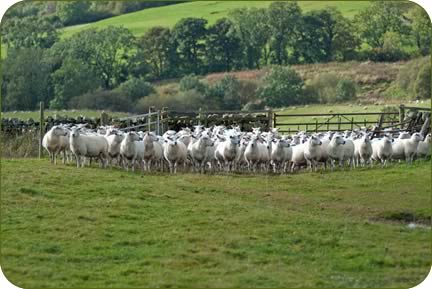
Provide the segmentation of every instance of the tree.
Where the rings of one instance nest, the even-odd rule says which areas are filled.
[[[229,15],[235,26],[239,37],[246,52],[246,67],[251,69],[260,67],[260,62],[263,62],[264,65],[268,63],[269,53],[268,47],[267,45],[270,38],[271,32],[268,19],[268,15],[266,9],[250,8],[241,8],[230,11]]]
[[[168,66],[169,68],[170,53],[172,49],[172,34],[169,28],[161,27],[153,27],[145,33],[143,37],[139,41],[141,47],[145,56],[147,62],[151,68],[152,74],[155,78],[161,78],[162,76],[167,74]]]
[[[3,108],[7,110],[15,109],[18,110],[32,110],[36,108],[39,101],[43,101],[48,102],[52,96],[51,87],[49,81],[49,76],[51,72],[51,66],[44,60],[44,50],[39,48],[22,48],[20,49],[9,49],[8,55],[3,64],[3,83],[2,87],[3,97]]]
[[[72,25],[85,22],[89,19],[91,3],[86,1],[71,1],[69,2],[58,2],[56,8],[57,14],[60,19],[65,26]]]
[[[49,48],[59,39],[56,25],[50,22],[49,19],[35,16],[29,16],[31,17],[19,18],[15,17],[6,21],[2,27],[1,31],[2,33],[2,41],[8,45],[8,47],[21,48],[29,48],[33,47],[40,48]]]
[[[349,55],[354,53],[355,49],[360,45],[360,40],[355,35],[353,26],[349,20],[342,16],[341,12],[333,7],[328,7],[321,10],[312,11],[306,14],[303,18],[302,33],[296,48],[298,54],[303,56],[307,62],[329,61],[336,60],[345,60]]]
[[[121,92],[122,92],[133,102],[137,101],[139,98],[147,96],[155,92],[155,90],[153,86],[143,78],[136,78],[134,77],[121,84],[119,88]]]
[[[357,24],[357,28],[361,38],[365,40],[372,48],[382,48],[384,43],[384,36],[386,32],[391,31],[404,35],[409,33],[409,28],[406,24],[403,18],[403,11],[402,7],[403,3],[384,1],[374,1],[365,9],[355,16],[355,20]]]
[[[241,108],[240,97],[241,99],[240,90],[241,86],[239,80],[235,76],[229,75],[225,75],[220,81],[215,84],[217,90],[222,92],[222,99],[221,108],[223,109],[236,110]]]
[[[287,47],[289,43],[293,43],[296,39],[296,35],[301,23],[301,10],[297,3],[298,2],[287,2],[283,1],[281,2],[272,2],[269,7],[268,12],[268,20],[271,31],[271,42],[270,44],[274,60],[273,62],[280,65],[288,63]]]
[[[146,72],[144,60],[138,47],[135,39],[131,32],[125,28],[111,26],[100,30],[92,29],[88,29],[75,34],[63,42],[60,43],[53,48],[57,50],[66,57],[77,59],[89,65],[101,80],[104,88],[112,89],[129,78],[129,76],[140,76]]]
[[[205,47],[204,40],[206,36],[207,32],[206,26],[207,24],[207,20],[200,18],[194,18],[190,17],[188,18],[184,18],[177,22],[173,29],[173,35],[175,39],[178,44],[178,50],[181,57],[183,68],[185,72],[199,74],[201,68],[200,66],[202,61],[201,57],[205,51]]]
[[[54,100],[53,98],[48,106],[52,109],[62,109],[66,108],[69,101],[72,97],[81,95],[95,90],[101,86],[101,81],[90,67],[86,64],[76,59],[67,58],[63,63],[61,67],[51,74],[51,79],[54,89]]]
[[[210,66],[210,71],[229,71],[233,68],[235,61],[241,56],[241,43],[232,21],[226,18],[218,19],[215,24],[209,27],[208,32],[207,44],[208,54],[207,58]]]
[[[409,17],[412,23],[411,28],[412,26],[412,32],[415,38],[415,43],[419,51],[422,55],[426,55],[430,53],[431,41],[431,20],[428,15],[426,11],[421,7],[416,4],[409,12]]]
[[[275,66],[266,75],[263,80],[263,84],[258,93],[259,98],[263,100],[266,105],[273,107],[280,107],[302,103],[303,99],[304,82],[298,74],[292,69],[288,67]]]

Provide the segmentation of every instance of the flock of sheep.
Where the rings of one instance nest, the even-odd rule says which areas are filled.
[[[52,163],[56,163],[57,155],[62,153],[64,162],[75,159],[77,167],[83,166],[87,163],[91,164],[92,159],[98,159],[101,167],[115,166],[134,171],[138,166],[144,171],[158,170],[163,171],[167,165],[171,173],[176,173],[178,166],[182,166],[184,171],[206,172],[225,171],[234,171],[268,172],[272,170],[275,173],[292,172],[304,168],[315,171],[321,166],[325,168],[329,167],[333,170],[336,165],[341,167],[372,166],[375,161],[386,167],[388,162],[405,160],[410,164],[417,158],[429,158],[431,149],[431,133],[424,137],[419,133],[400,132],[395,135],[388,133],[379,138],[370,139],[370,133],[360,130],[354,131],[318,133],[311,134],[302,132],[292,135],[279,135],[277,128],[265,133],[256,128],[251,132],[242,132],[239,127],[227,128],[223,126],[208,128],[198,125],[193,129],[185,128],[177,132],[170,130],[159,136],[152,132],[124,132],[112,127],[101,127],[96,130],[90,130],[82,126],[61,125],[52,127],[45,135],[42,144],[48,152]]]

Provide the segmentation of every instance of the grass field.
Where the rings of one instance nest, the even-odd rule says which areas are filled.
[[[350,113],[354,113],[381,112],[385,106],[393,106],[397,108],[399,107],[400,103],[390,103],[386,104],[376,104],[378,105],[370,104],[363,105],[357,104],[351,104],[315,105],[295,106],[280,110],[279,114],[305,114]],[[313,130],[315,127],[315,120],[320,123],[324,122],[329,118],[328,116],[304,117],[290,116],[292,117],[280,117],[277,119],[278,123],[303,123],[308,122],[314,125],[309,126],[309,130]],[[378,121],[379,116],[373,115],[369,116],[352,116],[354,122],[371,121]],[[431,104],[430,100],[419,103],[403,103],[407,106],[423,107],[430,108]],[[297,130],[297,126],[278,126],[282,129],[287,129],[289,128]],[[344,129],[351,129],[351,124],[345,124],[340,127]],[[337,125],[329,125],[330,130],[334,130],[337,129]],[[300,130],[306,130],[306,126],[299,126]],[[335,118],[329,121],[332,122],[336,122],[339,120]],[[342,122],[349,122],[349,120],[342,118]],[[320,129],[326,129],[328,126],[324,126]],[[367,124],[367,126],[372,126],[372,124]],[[358,128],[355,125],[354,128]]]
[[[111,25],[116,26],[123,26],[129,29],[134,35],[138,36],[143,34],[150,28],[156,26],[173,27],[180,19],[188,17],[199,17],[207,19],[210,24],[214,23],[217,19],[226,17],[229,11],[236,8],[247,7],[252,7],[263,8],[268,7],[271,1],[194,1],[192,2],[153,8],[109,18],[94,23],[72,26],[65,28],[62,37],[67,37],[77,32],[90,27],[99,28],[103,28]],[[303,11],[308,11],[317,9],[321,9],[327,6],[335,6],[347,17],[352,17],[362,9],[369,5],[369,1],[340,1],[336,2],[322,1],[298,1],[299,4]]]
[[[74,117],[80,116],[93,117],[100,117],[102,111],[94,110],[62,110],[58,111],[52,110],[44,110],[44,117],[57,115],[61,116]],[[30,118],[37,120],[39,119],[39,111],[11,111],[7,112],[2,112],[1,115],[2,118],[14,118],[26,120]],[[122,112],[114,112],[106,111],[106,113],[113,117],[123,117],[128,115],[128,113]]]
[[[156,174],[142,176],[117,170],[93,168],[77,169],[71,165],[50,166],[48,160],[22,159],[3,159],[1,169],[1,234],[1,263],[4,274],[16,285],[23,287],[225,287],[413,287],[424,279],[430,269],[431,163],[418,163],[413,166],[397,165],[385,169],[381,168],[319,173],[306,173],[284,176],[217,175],[205,176],[186,174],[171,176]],[[412,221],[425,225],[412,229],[406,225]]]

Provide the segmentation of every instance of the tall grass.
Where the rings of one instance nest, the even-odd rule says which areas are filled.
[[[2,132],[0,133],[1,143],[1,158],[23,158],[34,157],[38,156],[38,142],[39,138],[36,132],[26,132],[22,134],[11,134]]]

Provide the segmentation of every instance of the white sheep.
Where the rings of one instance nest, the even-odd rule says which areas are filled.
[[[167,138],[165,141],[163,148],[163,152],[165,160],[169,163],[170,173],[172,173],[176,174],[177,169],[177,165],[181,163],[185,163],[187,158],[187,149],[186,145],[182,142],[176,139]]]
[[[373,153],[372,154],[372,158],[374,161],[378,161],[383,165],[381,166],[386,166],[389,159],[391,159],[393,153],[393,149],[392,147],[393,139],[389,136],[387,135],[380,139],[374,140],[371,142],[372,146]]]
[[[416,155],[418,148],[419,143],[423,140],[423,136],[419,133],[415,133],[408,139],[403,139],[402,141],[404,148],[404,153],[405,159],[407,163],[412,164],[413,160]]]
[[[225,141],[221,141],[217,146],[215,152],[215,157],[221,167],[225,167],[225,170],[229,171],[234,168],[235,162],[238,156],[239,144],[240,140],[238,135],[228,134]]]
[[[369,165],[371,165],[371,159],[373,151],[372,152],[372,147],[369,135],[365,134],[362,137],[354,140],[355,151],[354,153],[355,165],[357,166],[361,163],[362,166]]]
[[[120,132],[116,130],[112,130],[108,129],[106,131],[105,138],[107,139],[108,145],[108,156],[109,162],[112,166],[112,160],[115,159],[117,160],[117,164],[120,164],[120,145],[124,137],[124,135]]]
[[[81,159],[82,157],[99,158],[102,167],[106,167],[106,163],[108,154],[108,143],[105,137],[101,136],[93,135],[85,135],[81,133],[79,128],[73,128],[70,134],[70,141],[69,139],[70,148],[76,159],[77,167],[81,166]],[[82,166],[84,166],[83,162]]]
[[[280,139],[276,139],[272,140],[273,144],[272,144],[270,156],[271,160],[271,164],[273,168],[273,172],[275,173],[281,170],[282,167],[285,162],[286,161],[290,159],[291,158],[287,159],[287,157],[286,148],[290,147],[290,145],[287,141]]]
[[[150,171],[151,166],[152,162],[159,162],[162,160],[163,154],[163,148],[156,135],[151,132],[146,132],[143,137],[143,154],[144,170],[149,171]]]
[[[419,142],[417,149],[417,157],[426,159],[430,157],[431,155],[431,144],[432,142],[431,133],[429,133],[424,140]]]
[[[188,149],[188,153],[191,157],[193,162],[194,167],[202,173],[204,173],[204,167],[207,161],[207,151],[208,147],[212,147],[213,146],[213,142],[209,136],[205,134],[204,134],[196,141],[192,143],[192,142],[189,144]]]
[[[128,171],[130,166],[133,172],[135,169],[135,164],[137,157],[138,152],[137,151],[137,147],[136,143],[139,141],[139,137],[136,133],[132,132],[127,132],[129,133],[126,133],[120,145],[120,153],[123,161],[123,165],[126,170]]]
[[[69,145],[68,135],[68,131],[64,128],[60,126],[53,126],[44,136],[42,142],[42,146],[46,149],[49,154],[50,159],[51,163],[56,164],[57,153],[63,152],[63,162],[66,163],[66,151]]]
[[[307,163],[310,170],[315,171],[317,170],[317,166],[318,162],[321,158],[322,153],[322,149],[321,147],[322,143],[320,139],[319,138],[315,136],[311,136],[305,143],[304,148],[304,157]]]

